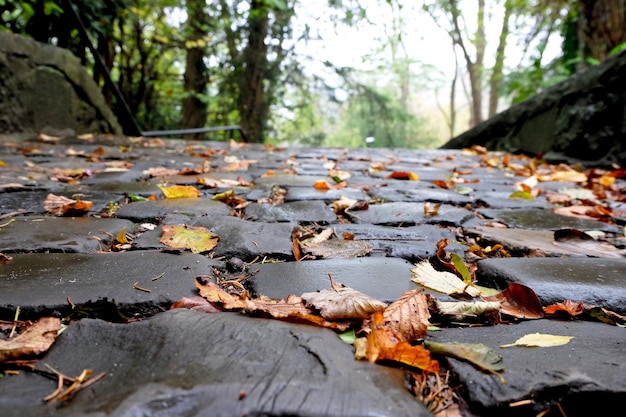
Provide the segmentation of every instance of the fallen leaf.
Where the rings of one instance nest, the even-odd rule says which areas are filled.
[[[325,259],[350,258],[354,258],[368,255],[373,249],[373,247],[369,242],[339,239],[332,239],[315,243],[306,243],[302,244],[302,249],[308,254],[317,257]]]
[[[284,300],[274,300],[265,298],[249,299],[246,292],[240,296],[234,296],[228,293],[216,284],[212,282],[203,283],[196,279],[196,286],[199,290],[201,296],[211,302],[220,304],[224,309],[231,310],[243,310],[253,313],[264,313],[276,319],[280,319],[289,321],[306,322],[315,324],[319,326],[344,331],[348,329],[352,323],[347,321],[345,322],[334,322],[326,320],[313,312],[310,308],[306,307],[302,298],[294,295],[290,295]]]
[[[4,253],[0,253],[0,264],[5,263],[7,263],[13,260],[13,257],[5,254]]]
[[[543,310],[545,314],[551,315],[555,315],[564,316],[571,318],[578,315],[584,313],[585,309],[584,303],[582,301],[576,302],[569,300],[565,300],[565,301],[553,304],[544,308]]]
[[[497,295],[489,296],[482,296],[483,300],[488,301],[498,301],[501,305],[500,312],[516,318],[533,319],[538,319],[544,317],[541,303],[535,292],[530,288],[521,284],[515,283],[510,283],[508,287]]]
[[[497,301],[485,302],[446,302],[435,300],[435,305],[438,313],[446,317],[451,320],[467,322],[470,319],[479,319],[491,323],[501,323],[500,314],[501,303]]]
[[[433,353],[451,357],[470,363],[479,369],[493,374],[499,377],[502,383],[507,383],[500,373],[504,371],[502,364],[502,357],[489,347],[483,344],[453,343],[439,343],[426,340],[424,345],[429,351]]]
[[[550,347],[561,346],[567,344],[570,340],[574,338],[573,336],[564,336],[545,334],[535,333],[533,334],[528,334],[516,340],[514,343],[502,345],[499,347],[504,348],[516,346],[529,347]]]
[[[371,331],[367,336],[366,358],[369,362],[392,361],[400,363],[421,369],[427,372],[439,372],[439,363],[430,357],[430,352],[419,345],[414,346],[409,343],[398,338],[392,329],[386,327],[383,313],[379,311],[373,314]]]
[[[38,355],[48,350],[54,342],[61,327],[61,319],[50,317],[44,317],[33,324],[14,339],[10,340],[0,340],[0,363],[29,356]]]
[[[196,311],[207,313],[221,312],[222,310],[217,308],[212,304],[206,298],[199,296],[195,296],[193,297],[183,297],[179,300],[175,302],[171,305],[170,309],[184,308]]]
[[[376,311],[381,311],[387,308],[387,304],[372,297],[344,285],[340,283],[331,281],[331,288],[327,288],[317,292],[313,292],[303,293],[300,297],[304,300],[307,307],[312,307],[319,311],[321,316],[328,320],[345,320],[366,319]]]
[[[202,196],[201,192],[192,186],[175,185],[167,187],[163,186],[159,186],[159,187],[167,199],[181,198],[196,198]]]
[[[160,242],[170,247],[180,249],[190,249],[194,253],[200,253],[208,251],[212,249],[217,245],[219,238],[217,234],[212,233],[207,229],[203,227],[194,227],[182,225],[163,225]]]
[[[404,293],[387,307],[383,313],[384,322],[385,327],[390,329],[404,341],[410,342],[424,338],[428,330],[430,315],[428,305],[428,297],[419,289],[415,289]]]
[[[411,280],[416,283],[436,291],[451,295],[455,294],[466,295],[473,297],[480,295],[480,291],[474,287],[463,282],[463,280],[449,272],[435,270],[428,260],[424,260],[410,269],[412,276]]]
[[[416,173],[412,172],[399,171],[395,171],[386,177],[389,179],[406,180],[415,181],[419,181],[419,177]]]
[[[93,205],[93,202],[89,201],[75,200],[62,196],[56,195],[49,193],[44,202],[44,209],[49,212],[58,216],[81,216],[87,213]]]

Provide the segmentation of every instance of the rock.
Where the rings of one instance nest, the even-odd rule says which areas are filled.
[[[122,129],[111,110],[106,104],[99,88],[92,79],[77,57],[65,49],[37,42],[22,36],[2,31],[0,37],[0,133],[31,132],[98,133],[122,134]]]
[[[592,415],[609,415],[621,406],[626,392],[626,352],[623,347],[626,337],[622,335],[623,329],[597,322],[542,320],[534,320],[512,325],[505,325],[451,329],[429,333],[428,340],[443,343],[460,343],[483,344],[502,357],[503,375],[507,384],[502,383],[498,376],[481,371],[466,362],[450,358],[449,362],[454,372],[465,385],[473,411],[481,416],[537,416],[549,407],[557,408],[557,402],[562,409],[560,415],[571,417],[584,417]],[[553,347],[518,347],[500,348],[501,345],[510,344],[525,335],[536,333],[574,337],[567,344]],[[508,405],[527,399],[531,400],[516,407]],[[604,361],[590,360],[602,356]]]
[[[17,306],[21,308],[23,318],[56,312],[65,315],[69,315],[70,301],[75,304],[87,304],[106,300],[116,305],[120,313],[130,318],[134,316],[143,317],[166,310],[176,301],[196,294],[194,281],[197,276],[205,276],[215,267],[221,267],[222,263],[200,255],[185,253],[178,255],[154,251],[132,251],[117,253],[82,254],[60,253],[15,254],[12,261],[0,264],[0,276],[8,278],[0,280],[0,291],[2,298],[0,309],[0,318],[9,319],[14,316]],[[101,309],[102,305],[92,307]]]
[[[567,79],[526,100],[511,107],[447,142],[441,148],[454,149],[480,145],[492,150],[499,150],[532,154],[551,153],[581,160],[603,164],[613,163],[626,164],[626,147],[621,139],[626,135],[626,84],[623,80],[623,75],[626,71],[626,50],[618,54],[608,58],[600,64]]]
[[[194,416],[231,417],[235,416],[354,417],[370,416],[385,417],[419,417],[432,415],[404,387],[402,371],[355,360],[351,346],[345,343],[332,331],[314,326],[293,324],[274,320],[247,318],[234,313],[202,313],[184,310],[175,310],[160,314],[146,321],[127,324],[113,324],[98,320],[86,319],[71,325],[63,333],[40,363],[47,363],[67,375],[77,376],[85,369],[92,369],[95,374],[106,372],[105,377],[77,395],[69,404],[57,409],[44,404],[41,399],[55,390],[56,383],[40,375],[24,373],[0,379],[0,406],[4,417],[31,416],[114,416],[119,417],[144,416]]]

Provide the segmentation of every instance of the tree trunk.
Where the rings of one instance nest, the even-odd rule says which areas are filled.
[[[250,142],[263,143],[263,135],[269,107],[265,97],[264,82],[266,75],[268,46],[265,42],[268,30],[269,17],[267,7],[263,1],[251,0],[248,17],[248,37],[246,46],[242,54],[242,73],[239,81],[240,89],[238,99],[238,106],[241,119],[240,124]]]
[[[186,58],[186,64],[184,76],[184,90],[186,95],[183,101],[182,112],[182,125],[183,129],[189,129],[205,127],[207,116],[207,103],[201,99],[200,95],[206,93],[206,88],[208,81],[208,70],[204,61],[205,55],[205,49],[202,39],[206,36],[202,28],[208,22],[208,18],[204,8],[206,2],[199,0],[187,0],[187,12],[188,16],[187,25],[187,29],[190,35],[187,39],[188,43]],[[185,135],[185,139],[202,139],[205,135],[201,133]]]
[[[617,46],[626,42],[626,1],[622,0],[579,0],[579,22],[578,35],[583,47],[582,55],[583,59],[592,58],[596,60],[601,61],[606,58],[611,50]]]
[[[512,14],[512,5],[508,0],[505,4],[505,11],[498,44],[496,52],[495,61],[490,78],[489,85],[489,100],[488,117],[491,117],[496,114],[497,110],[499,96],[498,92],[503,75],[503,67],[505,55],[505,50],[509,33],[509,21]]]

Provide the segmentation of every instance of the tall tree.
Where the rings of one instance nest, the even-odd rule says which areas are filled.
[[[187,17],[187,27],[188,37],[184,43],[186,50],[186,62],[184,76],[184,89],[185,95],[182,108],[182,129],[205,128],[207,117],[207,104],[206,91],[209,80],[208,71],[205,61],[206,39],[209,29],[209,17],[205,10],[206,2],[202,0],[186,0]],[[201,133],[192,133],[185,137],[192,139],[200,139],[205,135]]]

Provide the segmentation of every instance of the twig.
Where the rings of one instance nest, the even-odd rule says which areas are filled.
[[[151,293],[151,290],[149,289],[144,288],[139,286],[137,281],[133,284],[133,288],[144,292]]]
[[[14,335],[17,327],[17,324],[20,312],[20,306],[17,306],[15,314],[12,328],[10,333],[8,337],[9,337],[10,340]]]

